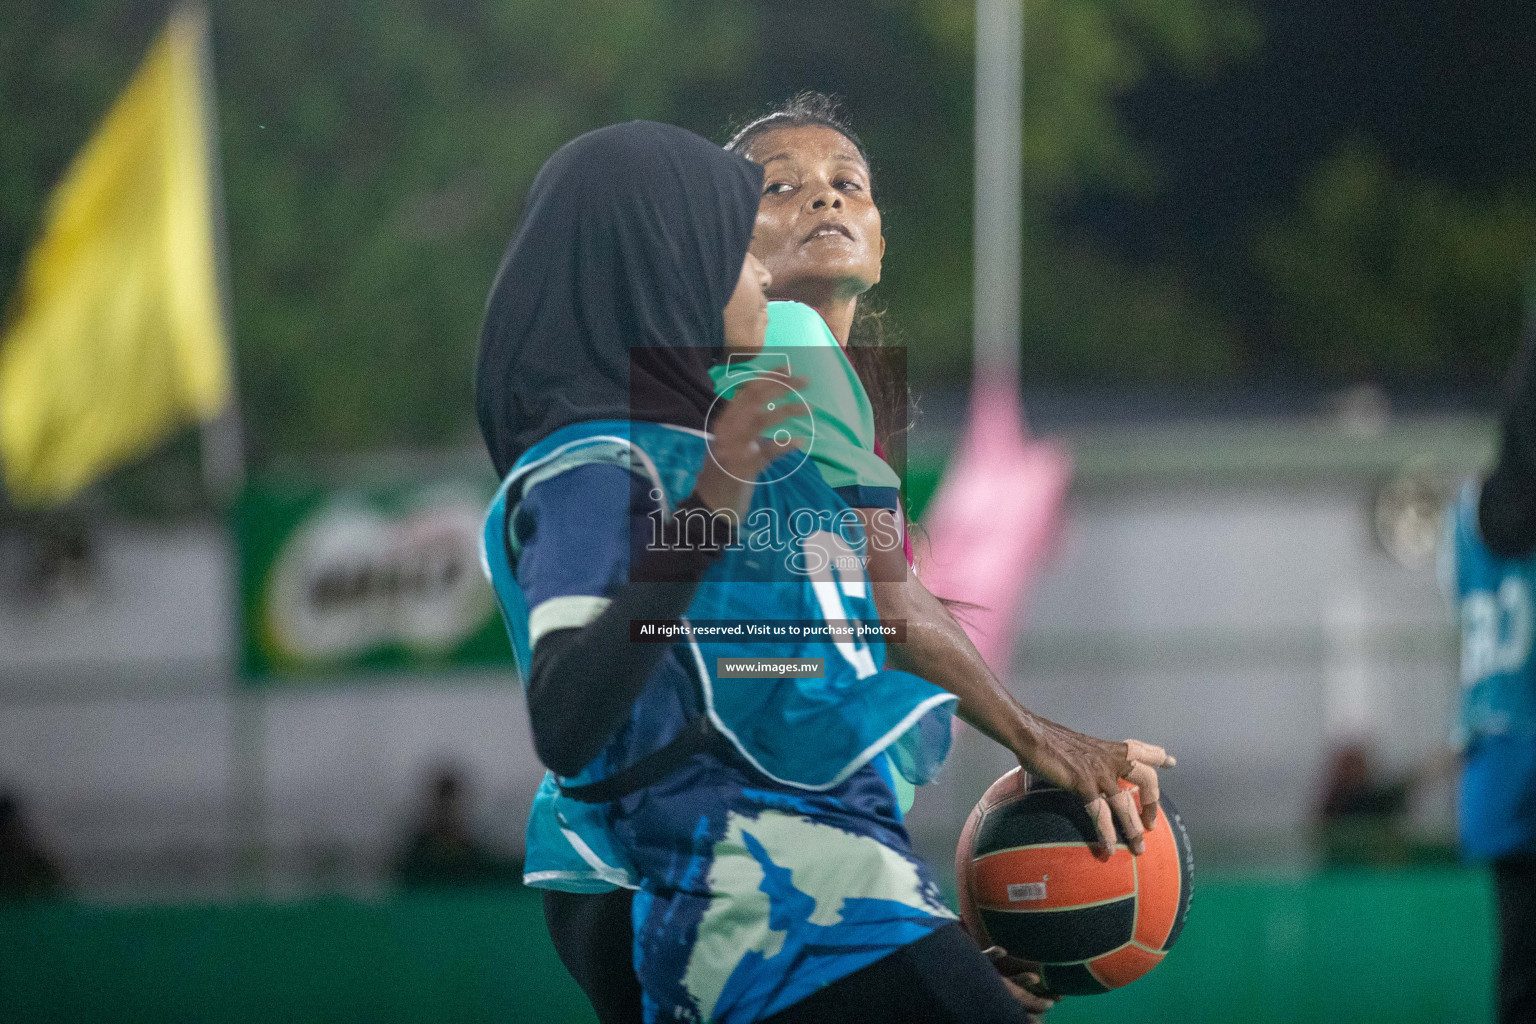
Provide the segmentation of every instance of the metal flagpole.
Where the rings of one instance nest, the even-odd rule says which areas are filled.
[[[978,378],[1001,378],[1013,383],[1018,380],[1021,325],[1022,169],[1022,115],[1024,23],[1023,0],[976,0],[974,267],[974,371]]]
[[[973,371],[970,433],[978,429],[976,404],[993,388],[1006,395],[1017,417],[1021,325],[1023,0],[976,0],[973,257]],[[995,778],[1017,763],[1006,751],[972,728],[959,732],[958,766],[951,777],[962,795],[958,802],[963,809],[980,796]],[[1007,686],[1009,657],[1005,655],[992,667]],[[988,428],[1018,431],[1017,419],[988,423]]]
[[[199,0],[183,0],[172,16],[196,22],[201,38],[199,68],[213,223],[214,253],[221,319],[230,371],[234,378],[234,363],[232,347],[233,327],[230,311],[227,251],[227,220],[225,215],[216,104],[216,81],[213,67],[210,19],[205,5]],[[201,456],[203,480],[207,492],[221,508],[227,509],[239,495],[245,476],[244,444],[237,385],[232,379],[231,390],[223,412],[203,425],[201,432]]]
[[[230,395],[222,412],[201,428],[201,465],[205,490],[224,519],[224,534],[229,553],[226,609],[232,626],[226,633],[237,647],[241,638],[238,558],[234,555],[231,513],[245,483],[245,453],[232,344],[233,325],[229,307],[227,235],[216,104],[216,85],[209,13],[201,0],[183,0],[172,16],[196,20],[201,36],[200,73],[214,237],[221,315],[232,379]],[[261,693],[240,685],[237,676],[238,651],[232,651],[227,697],[229,754],[228,781],[228,835],[234,854],[233,870],[238,881],[259,890],[264,886],[266,872],[267,824],[265,782],[267,701]]]

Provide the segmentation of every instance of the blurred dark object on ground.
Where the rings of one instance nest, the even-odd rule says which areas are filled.
[[[30,834],[19,798],[9,793],[0,792],[0,901],[60,896],[64,894],[65,886],[62,871]]]
[[[1431,762],[1416,770],[1390,775],[1378,768],[1372,746],[1363,742],[1348,742],[1337,747],[1332,754],[1316,826],[1317,845],[1325,866],[1382,866],[1455,862],[1455,849],[1442,844],[1422,842],[1411,835],[1409,827],[1410,805],[1416,787],[1433,779],[1441,770],[1438,762]]]
[[[9,537],[0,538],[0,545],[7,549],[7,560],[11,561],[12,571],[6,573],[5,586],[24,607],[42,607],[56,602],[87,599],[97,592],[100,581],[100,560],[97,543],[85,517],[72,511],[21,514],[10,524]]]
[[[521,880],[521,863],[499,855],[474,837],[467,811],[467,786],[462,772],[457,767],[443,766],[433,771],[429,777],[424,808],[419,822],[411,832],[395,867],[396,880],[407,886],[480,885],[501,882],[516,884]]]

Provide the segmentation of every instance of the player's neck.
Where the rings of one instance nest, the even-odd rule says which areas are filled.
[[[812,307],[820,314],[840,346],[847,347],[857,308],[857,297],[848,299],[832,301],[825,306],[816,305]]]
[[[796,301],[813,308],[822,318],[841,347],[847,346],[857,311],[858,292],[851,295],[843,294],[835,286],[823,289],[799,289],[796,294],[774,294],[774,298]]]

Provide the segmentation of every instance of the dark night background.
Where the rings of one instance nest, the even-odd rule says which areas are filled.
[[[1293,207],[1309,171],[1342,144],[1368,138],[1399,174],[1424,177],[1470,195],[1496,193],[1512,183],[1528,195],[1531,170],[1536,167],[1536,77],[1536,7],[1510,2],[1455,3],[1426,0],[1379,4],[1269,1],[1258,4],[1265,26],[1265,44],[1253,59],[1207,83],[1191,83],[1160,68],[1121,100],[1119,107],[1138,140],[1167,168],[1171,187],[1154,201],[1124,203],[1103,195],[1078,204],[1072,217],[1136,260],[1173,257],[1195,269],[1204,287],[1249,334],[1252,371],[1304,375],[1307,361],[1275,321],[1274,301],[1261,277],[1229,259],[1256,227]],[[1459,366],[1445,366],[1448,381],[1487,383],[1502,372],[1502,360]],[[1510,350],[1513,338],[1490,339],[1489,354]]]

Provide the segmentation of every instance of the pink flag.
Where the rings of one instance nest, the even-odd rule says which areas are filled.
[[[1043,566],[1061,522],[1061,510],[1071,472],[1070,458],[1058,445],[1026,438],[1017,389],[1006,382],[978,378],[974,386],[967,428],[956,458],[951,462],[923,518],[928,537],[927,552],[919,565],[922,582],[936,595],[977,605],[961,614],[963,626],[987,662],[1000,676],[1007,670],[1023,614],[1026,591]]]

